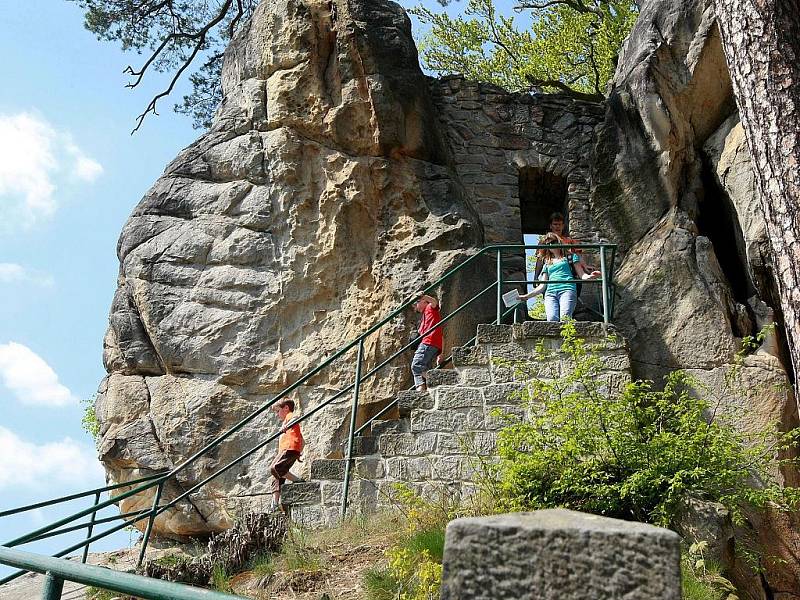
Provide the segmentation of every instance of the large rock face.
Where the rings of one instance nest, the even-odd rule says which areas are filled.
[[[434,280],[485,242],[521,243],[523,234],[544,229],[552,210],[567,212],[572,233],[588,240],[607,238],[620,244],[615,321],[630,344],[634,376],[656,379],[676,368],[686,368],[718,394],[725,412],[745,431],[775,422],[785,429],[798,424],[797,404],[787,386],[783,344],[778,333],[740,367],[741,394],[723,388],[741,339],[780,317],[763,221],[710,0],[647,0],[624,48],[605,106],[554,95],[514,94],[455,76],[433,81],[421,75],[407,15],[389,0],[273,0],[261,4],[250,24],[228,49],[223,76],[225,99],[211,130],[177,157],[136,208],[119,239],[120,274],[103,353],[109,375],[101,385],[97,408],[101,426],[100,455],[115,482],[174,466],[323,361],[417,289]],[[269,446],[234,468],[156,522],[157,535],[187,536],[229,527],[233,513],[263,505],[268,488]],[[752,598],[798,598],[800,541],[793,518],[767,513],[749,516],[767,556],[775,556],[762,577],[749,572],[740,555],[730,558],[740,583]],[[165,497],[175,496],[274,432],[275,421],[265,415],[171,482]],[[347,395],[305,425],[309,457],[339,457],[349,410]],[[306,412],[352,382],[353,353],[297,389],[292,396]],[[409,315],[401,315],[365,342],[366,364],[373,367],[406,342],[414,326]],[[363,389],[364,413],[376,409],[409,381],[405,357]],[[455,306],[494,279],[493,270],[479,267],[441,292],[445,308]],[[448,326],[445,345],[464,342],[457,333],[475,331],[470,322]],[[124,511],[151,506],[150,496],[126,500]],[[790,482],[794,473],[775,473]]]
[[[757,431],[767,427],[792,428],[798,424],[797,404],[790,389],[780,337],[770,336],[757,355],[746,358],[732,387],[728,375],[743,336],[752,335],[775,318],[772,308],[778,306],[770,265],[769,250],[749,157],[737,115],[711,0],[653,0],[642,3],[641,15],[624,47],[608,100],[605,123],[598,129],[592,180],[592,216],[600,234],[619,243],[624,253],[617,274],[617,301],[615,322],[629,340],[634,375],[657,380],[674,368],[687,369],[706,386],[718,403],[719,414],[744,431]],[[796,517],[767,513],[748,515],[750,532],[736,531],[746,540],[757,536],[765,570],[761,575],[752,572],[741,554],[726,548],[730,570],[748,598],[800,598],[800,572],[796,569],[800,546]],[[778,481],[795,483],[796,473],[775,472]]]
[[[261,3],[247,31],[237,38],[227,52],[223,78],[225,99],[211,130],[182,152],[137,206],[122,232],[118,249],[121,268],[103,355],[109,375],[99,390],[98,415],[102,425],[101,458],[115,481],[126,481],[148,470],[172,467],[315,366],[414,291],[443,274],[482,241],[481,227],[455,181],[411,36],[409,20],[400,7],[386,0],[284,0]],[[228,527],[231,503],[251,504],[268,489],[269,449],[225,474],[183,507],[156,521],[156,534],[187,535]],[[275,431],[275,420],[268,415],[239,432],[230,443],[183,474],[175,488],[192,484]],[[305,427],[310,456],[337,452],[350,395]],[[307,411],[352,380],[352,360],[342,360],[292,396]],[[414,323],[402,316],[366,342],[366,366],[375,364],[407,340]],[[404,358],[364,392],[365,400],[381,401],[409,377]],[[125,502],[124,511],[150,503],[147,497]],[[455,288],[466,294],[469,282]]]

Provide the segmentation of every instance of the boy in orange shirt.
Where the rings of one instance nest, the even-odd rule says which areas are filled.
[[[273,406],[273,410],[282,424],[278,447],[278,452],[270,468],[273,479],[271,489],[273,493],[272,510],[280,509],[280,495],[281,487],[287,478],[290,482],[298,482],[303,480],[289,471],[292,466],[299,458],[304,447],[304,440],[298,423],[288,427],[286,426],[294,417],[295,403],[290,399],[284,399]]]

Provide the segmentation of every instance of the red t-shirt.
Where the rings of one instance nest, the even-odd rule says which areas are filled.
[[[418,334],[422,334],[441,321],[440,309],[429,304],[424,309],[422,320],[418,330]],[[437,348],[441,352],[443,345],[443,338],[442,327],[438,327],[422,338],[421,343]]]

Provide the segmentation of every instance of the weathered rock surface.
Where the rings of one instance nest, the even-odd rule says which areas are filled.
[[[590,598],[635,598],[639,600],[681,599],[680,538],[673,532],[662,528],[561,509],[532,512],[453,520],[447,527],[442,579],[442,599],[575,600]]]
[[[481,227],[455,180],[410,33],[410,22],[400,7],[388,1],[283,0],[262,3],[247,30],[228,49],[223,76],[225,99],[211,130],[182,152],[140,202],[125,226],[119,241],[120,274],[103,355],[110,375],[100,388],[101,457],[114,481],[126,481],[150,470],[172,467],[322,361],[413,292],[444,273],[481,242]],[[269,449],[227,472],[193,498],[193,504],[157,520],[157,534],[187,536],[230,526],[230,500],[247,503],[268,488]],[[181,474],[177,486],[188,486],[272,433],[275,422],[269,415],[236,434],[233,442]],[[306,426],[310,457],[336,451],[349,397]],[[351,356],[299,389],[293,398],[307,411],[351,379]],[[366,364],[372,366],[406,341],[413,324],[403,316],[366,342]],[[364,398],[381,401],[408,377],[404,360],[364,391]],[[149,504],[149,497],[123,502],[124,511]],[[457,294],[471,292],[469,281],[453,288]]]
[[[121,267],[103,351],[109,375],[101,385],[97,406],[101,427],[100,454],[113,480],[124,481],[177,464],[315,366],[418,288],[440,276],[485,241],[517,243],[552,210],[566,211],[573,234],[589,241],[604,237],[620,244],[615,321],[630,344],[634,376],[657,379],[674,368],[687,368],[724,398],[722,405],[746,431],[777,421],[783,429],[798,424],[797,403],[787,391],[780,328],[741,369],[749,391],[740,399],[720,387],[741,339],[775,319],[780,321],[767,241],[710,0],[647,0],[626,44],[605,105],[575,101],[560,95],[514,94],[455,76],[433,81],[421,74],[407,16],[389,0],[279,0],[262,3],[250,25],[228,48],[223,76],[225,98],[212,129],[177,157],[138,205],[122,232],[118,249]],[[228,528],[234,515],[267,503],[269,446],[226,473],[156,522],[156,534],[180,537]],[[165,497],[173,497],[275,431],[268,414],[170,483]],[[309,457],[338,459],[349,408],[347,395],[305,426]],[[767,552],[782,557],[800,556],[800,540],[788,517],[766,514],[750,516]],[[352,355],[300,387],[292,396],[305,411],[352,382]],[[414,325],[404,314],[366,342],[366,365],[374,366],[407,341]],[[799,575],[777,560],[763,578],[741,576],[753,598],[800,588]],[[373,408],[392,399],[409,377],[403,358],[361,391]],[[486,388],[489,356],[479,348],[456,351],[462,385]],[[445,309],[472,295],[493,279],[492,268],[479,267],[443,291]],[[415,456],[431,452],[424,444],[409,444],[410,431],[396,431],[398,449]],[[469,416],[468,396],[450,397],[445,388],[436,402]],[[455,332],[474,331],[471,321],[448,326],[446,346],[460,344]],[[146,493],[122,503],[125,511],[151,506]],[[437,431],[434,411],[416,426]],[[422,411],[409,396],[404,412]],[[321,495],[336,496],[332,484]]]
[[[599,234],[620,244],[624,256],[618,271],[615,322],[629,341],[634,375],[657,380],[674,368],[688,369],[719,400],[720,414],[744,431],[755,432],[765,427],[787,429],[798,425],[797,404],[789,389],[779,334],[768,338],[757,355],[746,358],[734,388],[725,381],[743,336],[753,335],[763,326],[781,317],[770,308],[778,305],[770,267],[769,247],[753,181],[752,168],[738,120],[711,0],[653,0],[642,3],[640,16],[624,48],[608,99],[605,123],[598,128],[592,182],[592,215]],[[739,554],[723,553],[742,592],[753,598],[774,597],[797,598],[800,574],[796,568],[800,539],[790,524],[795,518],[767,512],[749,516],[764,556],[773,556],[762,578],[748,571]],[[796,473],[776,473],[778,481],[794,481]]]

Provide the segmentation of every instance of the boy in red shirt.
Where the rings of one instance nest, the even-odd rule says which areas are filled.
[[[282,423],[278,447],[278,452],[270,468],[273,480],[271,488],[273,494],[272,510],[277,510],[280,506],[280,490],[286,479],[294,483],[303,480],[289,471],[292,466],[299,458],[304,447],[304,440],[298,423],[288,427],[286,426],[294,417],[295,403],[290,399],[284,399],[271,408]]]
[[[427,388],[425,380],[425,374],[431,367],[435,358],[442,353],[443,341],[442,327],[438,327],[431,331],[428,331],[441,321],[438,300],[429,295],[421,294],[419,298],[414,305],[414,310],[423,315],[418,331],[420,335],[424,335],[416,351],[411,364],[411,369],[417,391],[425,391]]]

